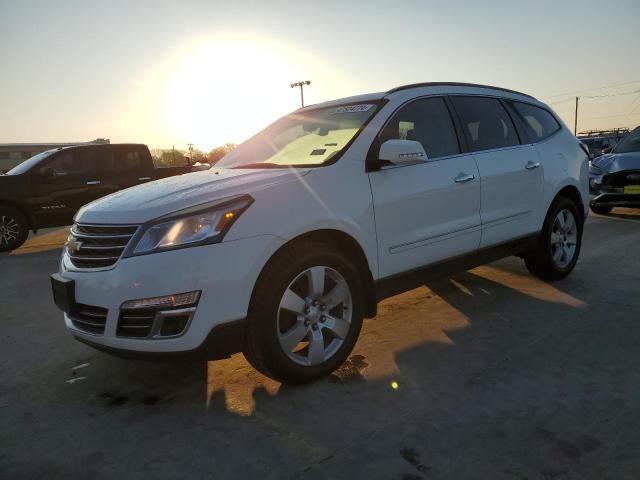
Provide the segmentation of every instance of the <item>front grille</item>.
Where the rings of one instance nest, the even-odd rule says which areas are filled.
[[[640,184],[640,180],[636,180],[640,174],[640,170],[628,170],[626,171],[618,172],[611,174],[609,174],[603,177],[603,184],[612,187],[623,187],[627,185],[636,185]],[[628,180],[628,177],[631,176],[633,180]]]
[[[75,223],[71,230],[69,239],[67,243],[67,251],[73,265],[79,268],[102,268],[111,266],[119,259],[128,243],[137,230],[138,226],[108,225],[92,225]]]
[[[150,335],[157,310],[145,309],[137,309],[133,310],[121,310],[117,328],[117,336],[126,337],[138,337],[136,338],[147,337]]]
[[[103,334],[104,332],[108,310],[105,308],[82,304],[76,304],[74,312],[70,317],[73,324],[77,329],[94,334]]]

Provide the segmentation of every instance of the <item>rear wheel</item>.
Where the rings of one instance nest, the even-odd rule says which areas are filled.
[[[591,208],[592,212],[597,213],[595,214],[605,215],[610,213],[613,207],[609,206],[601,206],[593,205],[589,208]]]
[[[262,373],[284,383],[297,384],[309,382],[327,375],[343,363],[355,345],[362,323],[364,294],[358,270],[346,256],[323,245],[312,242],[298,245],[280,254],[267,265],[257,284],[248,316],[248,329],[244,353],[249,362]]]
[[[28,236],[28,224],[25,216],[19,210],[9,207],[0,207],[0,251],[10,251],[18,248],[25,242]]]
[[[530,273],[545,280],[557,280],[565,277],[573,270],[578,259],[581,246],[582,224],[576,204],[568,198],[558,197],[551,206],[548,212],[535,250],[525,257],[525,263]]]

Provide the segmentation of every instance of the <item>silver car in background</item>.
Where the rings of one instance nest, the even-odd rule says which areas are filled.
[[[637,127],[627,135],[607,154],[594,158],[590,163],[589,176],[590,204],[592,212],[599,214],[608,214],[615,207],[640,207],[640,127]]]

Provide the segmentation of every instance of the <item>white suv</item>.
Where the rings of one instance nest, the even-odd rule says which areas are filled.
[[[124,190],[86,205],[78,212],[57,273],[51,277],[56,304],[63,309],[66,327],[79,340],[109,352],[156,355],[197,351],[212,359],[242,351],[259,371],[287,383],[304,383],[328,374],[346,360],[359,335],[363,317],[374,317],[379,300],[417,286],[429,275],[465,269],[509,255],[521,256],[532,273],[544,279],[561,279],[574,268],[580,251],[582,229],[588,206],[588,157],[576,139],[549,107],[528,95],[500,88],[456,83],[426,83],[308,106],[278,120],[228,154],[211,170],[165,179]]]

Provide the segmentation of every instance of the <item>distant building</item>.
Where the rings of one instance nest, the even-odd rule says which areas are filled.
[[[35,155],[44,151],[60,147],[77,145],[100,144],[110,144],[110,139],[99,138],[88,142],[73,142],[51,143],[14,143],[0,144],[0,172],[7,171],[11,169],[25,160]]]

